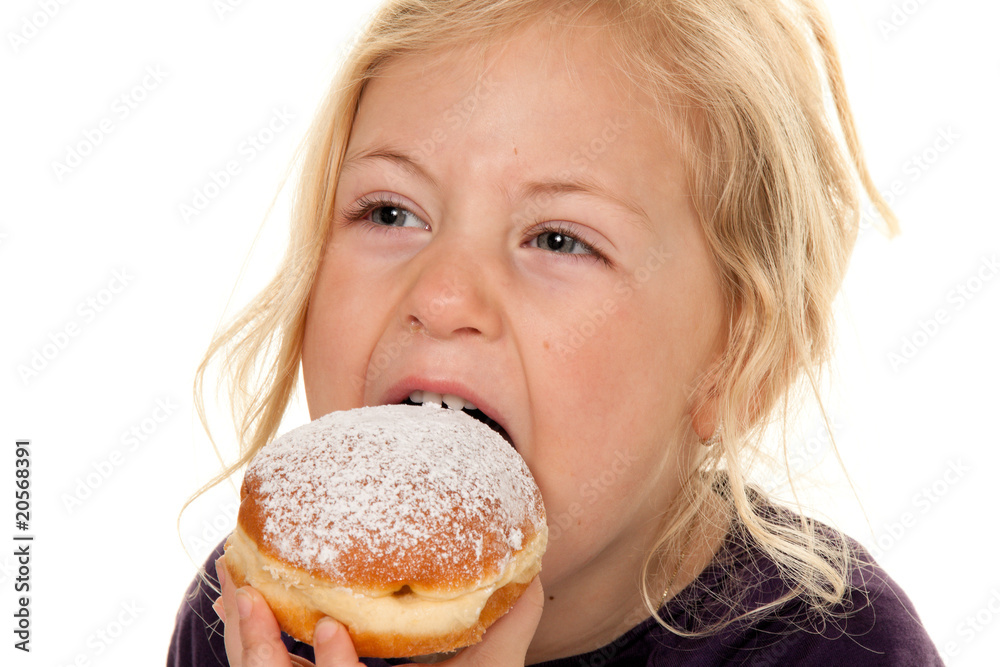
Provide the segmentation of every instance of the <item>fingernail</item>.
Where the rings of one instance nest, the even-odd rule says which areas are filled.
[[[236,593],[236,600],[238,612],[241,619],[244,619],[250,616],[253,605],[253,601],[249,593],[243,589],[238,589]]]
[[[222,621],[225,622],[225,612],[224,607],[222,603],[221,596],[213,603],[212,607]]]
[[[337,624],[331,619],[327,617],[323,617],[317,624],[315,630],[315,639],[317,642],[324,643],[332,639],[337,631]]]
[[[215,565],[216,572],[220,587],[225,584],[225,571],[224,567],[220,567],[220,564],[224,564],[223,557],[216,560]]]

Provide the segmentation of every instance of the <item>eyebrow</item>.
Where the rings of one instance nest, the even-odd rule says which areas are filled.
[[[634,201],[611,190],[592,179],[582,176],[572,176],[562,180],[550,180],[534,181],[523,184],[520,188],[521,199],[531,200],[547,195],[574,194],[585,194],[608,200],[629,212],[639,222],[648,229],[652,228],[651,220],[645,210]],[[345,158],[341,166],[342,173],[357,168],[361,162],[382,160],[388,161],[402,168],[407,172],[431,185],[435,189],[440,190],[440,184],[424,167],[411,156],[404,152],[388,146],[379,146]]]

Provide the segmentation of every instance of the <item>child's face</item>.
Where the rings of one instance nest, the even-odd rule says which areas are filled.
[[[311,417],[364,405],[400,402],[417,388],[467,397],[503,426],[532,471],[543,493],[552,532],[542,578],[548,595],[570,592],[578,575],[629,571],[632,578],[658,514],[677,490],[676,458],[663,462],[691,426],[690,399],[693,386],[721,348],[722,297],[692,205],[676,147],[641,108],[646,103],[607,62],[599,32],[580,33],[568,43],[538,25],[493,53],[493,67],[481,76],[465,53],[441,61],[399,59],[365,90],[336,193],[337,213],[310,304],[303,350],[303,371]],[[352,223],[343,213],[364,198],[392,200]],[[563,187],[530,185],[564,181],[597,183],[609,196]],[[357,158],[373,150],[408,155],[414,166],[391,157]],[[616,200],[630,200],[649,217],[645,221]]]

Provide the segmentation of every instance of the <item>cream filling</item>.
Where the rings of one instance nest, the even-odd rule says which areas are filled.
[[[432,637],[472,626],[478,619],[488,599],[495,591],[512,582],[527,584],[540,570],[540,556],[544,553],[547,540],[547,526],[542,528],[507,565],[498,577],[470,591],[447,598],[438,594],[432,597],[413,591],[399,595],[387,593],[374,597],[316,578],[296,567],[287,565],[261,552],[238,524],[230,540],[236,559],[231,558],[228,548],[226,555],[228,561],[240,560],[249,583],[266,597],[273,592],[274,597],[289,598],[307,608],[314,608],[354,629],[377,633],[399,633],[403,628],[407,635]]]

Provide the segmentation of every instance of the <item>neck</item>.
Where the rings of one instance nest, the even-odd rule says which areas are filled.
[[[643,607],[637,581],[642,562],[630,558],[630,568],[619,567],[615,572],[603,564],[603,557],[590,563],[570,580],[545,587],[545,603],[542,616],[526,656],[526,663],[531,664],[592,651],[609,643],[649,615]]]
[[[526,663],[531,664],[593,651],[608,645],[651,616],[643,603],[640,581],[644,557],[656,535],[648,534],[634,542],[622,542],[612,546],[575,573],[573,577],[545,584],[545,604],[542,616],[526,656]],[[665,591],[669,585],[668,599],[694,581],[711,561],[725,537],[727,524],[719,520],[702,520],[695,526],[683,559],[676,553],[664,554],[651,570],[661,573],[650,578],[650,591]]]

